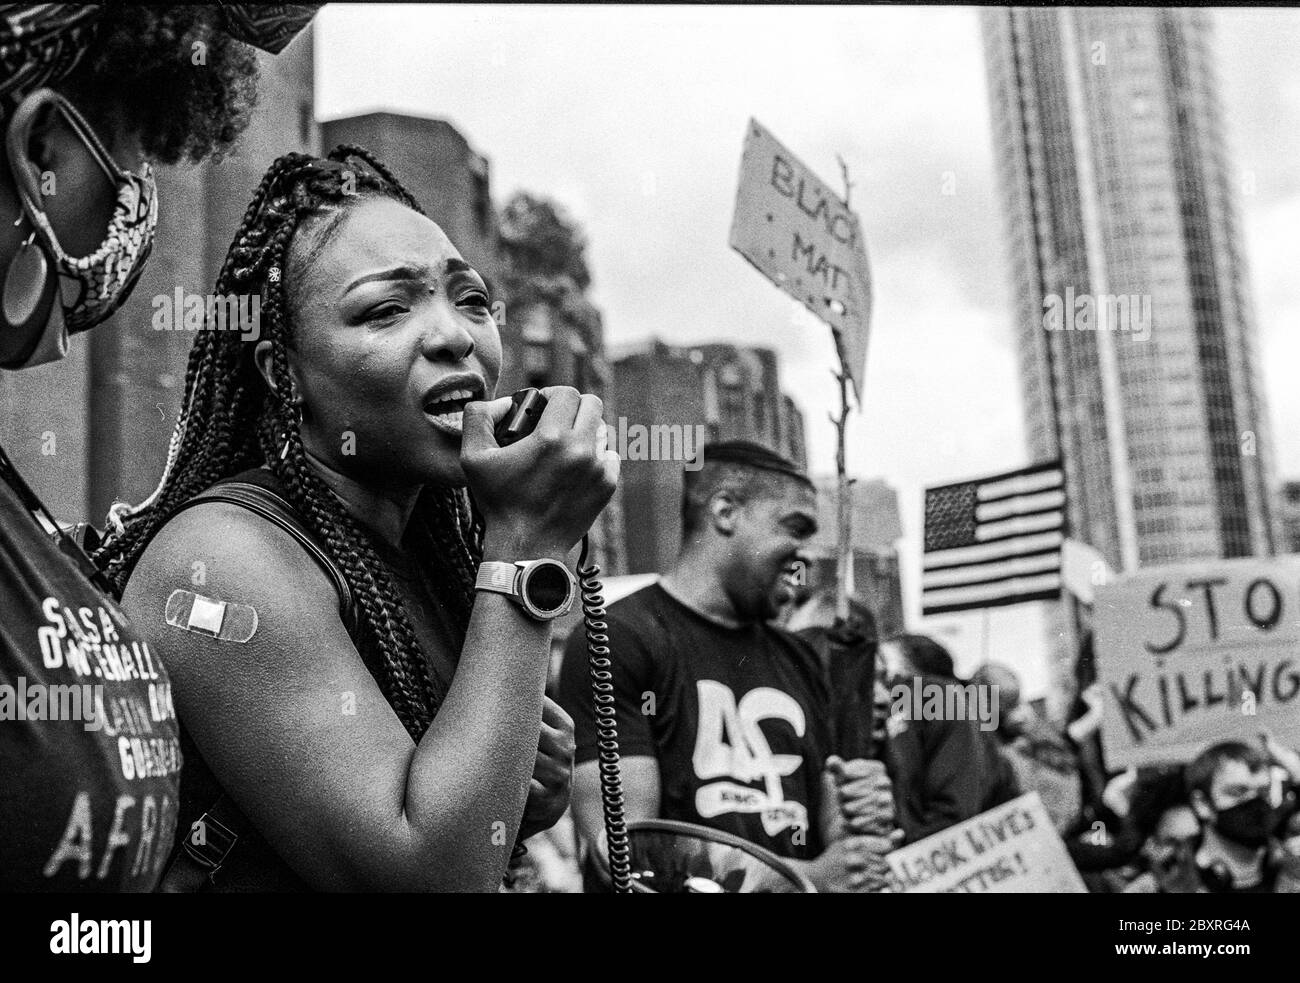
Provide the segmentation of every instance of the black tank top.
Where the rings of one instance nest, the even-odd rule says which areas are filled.
[[[421,565],[410,559],[411,553],[422,548],[434,548],[426,530],[413,523],[407,537],[411,544],[406,551],[395,550],[361,526],[375,551],[390,568],[422,649],[434,670],[448,684],[454,671],[459,650],[453,615],[439,601]],[[280,856],[228,798],[222,807],[238,819],[240,839],[216,877],[213,889],[218,892],[285,892],[312,890]],[[193,824],[225,794],[182,722],[180,729],[185,768],[181,778],[179,818],[176,828],[176,848]],[[348,633],[372,676],[379,682],[380,656],[367,632],[350,627]],[[217,483],[244,482],[259,485],[287,499],[286,490],[269,470],[257,467]]]

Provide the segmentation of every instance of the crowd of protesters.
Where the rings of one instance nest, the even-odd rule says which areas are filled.
[[[690,683],[712,676],[737,682],[734,669],[710,663],[730,645],[737,665],[753,659],[749,673],[770,671],[775,660],[757,640],[762,632],[786,640],[789,663],[819,669],[824,689],[801,696],[809,707],[820,706],[825,725],[808,766],[822,757],[831,776],[845,759],[880,761],[891,802],[872,817],[888,816],[888,841],[868,840],[848,879],[816,878],[821,890],[877,890],[866,854],[915,842],[1034,791],[1091,892],[1300,892],[1300,755],[1261,733],[1207,746],[1189,764],[1107,770],[1100,735],[1104,707],[1090,634],[1085,634],[1075,666],[1076,691],[1063,720],[1055,723],[1022,696],[1020,677],[1009,666],[988,661],[963,681],[949,652],[931,637],[908,633],[880,642],[871,610],[861,598],[850,599],[847,618],[836,616],[833,594],[783,586],[777,572],[797,553],[800,536],[780,533],[782,519],[812,508],[790,463],[752,446],[724,445],[716,460],[688,483],[684,506],[688,519],[682,558],[662,581],[614,605],[610,619],[621,727],[631,754],[646,757],[625,771],[633,818],[676,818],[734,831],[783,855],[815,857],[818,849],[789,850],[785,839],[724,810],[701,814],[699,789],[722,773],[700,769],[701,728],[709,714],[691,701]],[[578,883],[572,872],[582,856],[596,868],[603,848],[594,765],[576,781],[577,832],[552,830],[541,856],[550,875],[537,878],[534,888],[569,889]],[[585,686],[584,640],[578,631],[567,645],[558,698],[578,719],[579,762],[595,758]],[[912,716],[895,704],[897,694],[932,685],[960,687],[972,700],[982,690],[992,712]],[[711,508],[744,509],[765,496],[773,498],[766,519],[736,543],[706,522]],[[693,618],[699,631],[722,606],[731,620],[710,625],[718,639],[700,639],[674,622]],[[743,736],[737,730],[730,773],[743,779]],[[667,703],[650,715],[638,703],[648,694],[668,695]],[[744,576],[749,576],[751,607],[744,604]],[[670,668],[656,668],[667,651],[672,653]],[[766,548],[758,529],[774,530]]]
[[[1095,677],[1091,636],[1086,636],[1080,652],[1075,680],[1081,684],[1064,727],[1055,726],[1036,712],[1004,714],[997,734],[1004,753],[1013,764],[1021,791],[1037,791],[1090,891],[1104,893],[1128,891],[1257,893],[1300,891],[1300,816],[1297,812],[1297,792],[1300,788],[1300,754],[1277,743],[1268,733],[1253,733],[1244,714],[1241,739],[1212,743],[1189,762],[1107,771],[1099,738],[1103,703]],[[975,671],[972,682],[1001,685],[1011,707],[1018,699],[1018,682],[1009,668],[990,663]]]
[[[1106,770],[1099,738],[1103,700],[1091,669],[1092,639],[1086,636],[1080,656],[1082,688],[1071,703],[1062,727],[1021,699],[1020,680],[1010,666],[989,662],[961,681],[945,648],[927,635],[903,634],[876,647],[874,620],[863,600],[853,598],[848,619],[833,619],[833,606],[823,597],[807,597],[805,604],[824,623],[800,628],[799,635],[817,651],[831,691],[846,695],[831,707],[836,735],[865,729],[868,753],[886,763],[899,833],[896,843],[911,844],[1031,791],[1037,793],[1089,891],[1096,893],[1300,893],[1300,754],[1263,733],[1211,744],[1189,763]],[[894,687],[938,682],[997,687],[997,726],[987,731],[974,716],[912,720],[889,714]],[[531,889],[576,890],[573,874],[584,841],[558,826],[542,849],[546,868]],[[861,687],[862,667],[875,665],[874,686]]]
[[[0,888],[7,890],[498,890],[608,890],[602,722],[592,703],[585,631],[573,632],[555,670],[549,622],[568,608],[547,599],[559,578],[576,594],[569,558],[615,490],[620,461],[603,443],[598,398],[555,386],[532,434],[507,447],[494,434],[512,407],[496,390],[503,354],[487,286],[384,164],[359,147],[340,147],[322,159],[291,153],[272,161],[233,238],[216,287],[262,297],[262,337],[202,331],[191,354],[182,411],[158,490],[143,503],[117,508],[93,557],[61,527],[0,451],[0,679],[23,690],[102,680],[114,717],[96,722],[6,716],[0,732],[0,770],[19,794],[0,797]],[[990,662],[963,682],[943,645],[915,633],[880,641],[869,606],[854,598],[841,618],[822,596],[781,628],[800,596],[791,574],[818,525],[815,486],[795,463],[746,440],[706,446],[701,466],[685,472],[680,556],[658,581],[608,608],[606,706],[616,711],[626,820],[691,823],[760,849],[797,883],[823,892],[885,891],[890,852],[1035,791],[1091,891],[1300,892],[1300,755],[1263,735],[1211,745],[1185,766],[1108,772],[1098,735],[1102,711],[1090,643],[1084,643],[1069,720],[1059,728],[1025,703],[1014,671]],[[249,45],[278,53],[313,16],[313,5],[140,8],[0,4],[0,85],[9,154],[0,165],[0,198],[18,218],[0,238],[4,283],[0,366],[15,371],[61,358],[71,334],[105,321],[129,295],[155,243],[158,195],[148,161],[201,160],[232,145],[246,122],[256,77]],[[893,705],[896,688],[963,685],[987,696],[977,716],[909,715]],[[212,48],[207,73],[177,70],[198,41]],[[527,588],[535,569],[551,571],[551,587]],[[360,452],[339,452],[344,427]],[[58,196],[39,189],[58,170]]]

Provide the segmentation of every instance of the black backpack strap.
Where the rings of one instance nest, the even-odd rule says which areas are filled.
[[[340,616],[350,636],[354,637],[357,626],[355,598],[351,587],[339,566],[303,524],[293,506],[277,493],[261,485],[242,481],[230,481],[212,487],[187,501],[177,508],[173,515],[193,506],[214,502],[238,505],[258,515],[290,534],[308,553],[329,577],[339,596]]]
[[[239,831],[245,827],[247,821],[224,793],[185,833],[180,845],[174,852],[166,870],[155,891],[162,893],[196,893],[215,885],[215,877],[239,839]]]

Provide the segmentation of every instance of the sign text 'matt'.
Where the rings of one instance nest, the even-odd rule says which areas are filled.
[[[871,301],[868,263],[858,216],[807,167],[756,121],[751,120],[747,131],[730,244],[771,281],[832,327],[845,368],[859,398],[865,365]]]

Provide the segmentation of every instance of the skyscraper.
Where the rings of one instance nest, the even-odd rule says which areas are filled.
[[[1283,483],[1280,496],[1280,505],[1282,534],[1278,552],[1289,553],[1300,553],[1300,480],[1288,480]]]
[[[996,159],[1009,247],[1024,403],[1031,454],[1037,459],[1064,457],[1072,534],[1094,545],[1117,569],[1198,559],[1273,553],[1276,547],[1270,434],[1259,372],[1247,267],[1239,232],[1235,194],[1252,179],[1229,168],[1211,49],[1211,13],[1200,9],[1109,8],[987,9],[982,14]]]

